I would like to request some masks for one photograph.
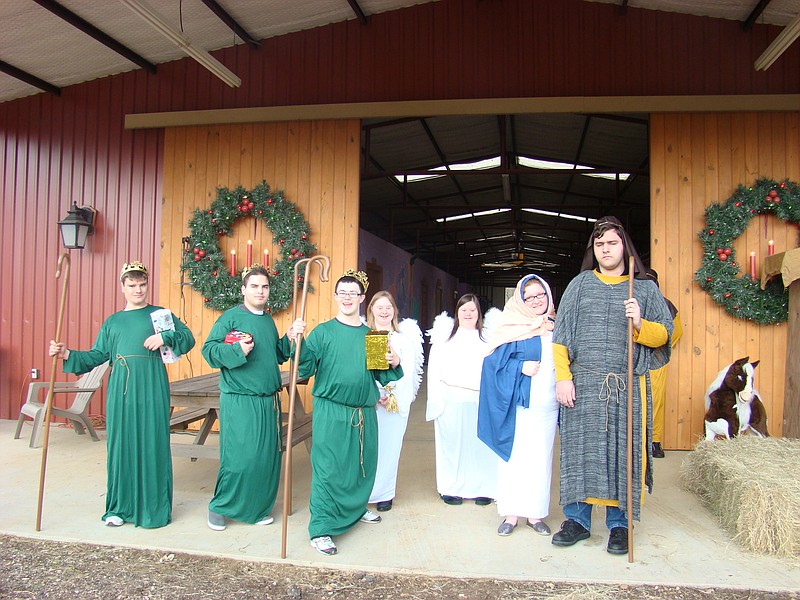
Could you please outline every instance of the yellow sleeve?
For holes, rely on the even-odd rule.
[[[679,313],[676,313],[674,320],[673,319],[674,326],[671,343],[673,348],[674,347],[683,334],[683,329],[682,324]]]
[[[665,326],[659,323],[648,321],[642,318],[641,330],[634,330],[633,335],[634,341],[642,345],[653,348],[657,348],[665,344],[668,340],[668,334]]]
[[[572,375],[570,369],[570,362],[569,353],[567,347],[560,344],[553,343],[552,344],[556,375],[556,381],[572,380]]]

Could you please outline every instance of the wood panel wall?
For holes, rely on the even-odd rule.
[[[310,282],[316,290],[307,297],[306,318],[309,328],[337,313],[332,291],[336,280],[346,269],[357,267],[358,251],[359,179],[359,145],[360,125],[358,120],[269,123],[168,129],[165,134],[164,191],[162,206],[160,299],[163,305],[171,307],[190,327],[199,344],[184,360],[170,366],[170,379],[180,379],[211,372],[200,353],[200,347],[220,313],[205,307],[201,296],[185,284],[180,269],[183,236],[189,235],[188,222],[195,208],[208,208],[216,197],[217,185],[233,189],[239,184],[249,190],[264,179],[275,190],[279,190],[303,212],[311,227],[310,238],[320,253],[331,258],[331,282],[319,283],[317,267],[313,269]],[[249,218],[238,221],[232,237],[220,237],[220,246],[226,253],[235,248],[241,261],[244,257],[247,240],[254,240],[254,261],[260,261],[263,248],[269,248],[271,260],[277,259],[272,233],[261,221]],[[274,316],[279,332],[284,333],[291,321],[291,308]]]
[[[722,367],[743,356],[762,361],[756,371],[756,383],[766,407],[771,434],[780,435],[783,429],[784,372],[787,343],[787,324],[764,326],[730,317],[692,280],[702,258],[702,247],[697,235],[705,226],[704,211],[708,203],[725,201],[740,184],[749,185],[760,177],[800,181],[800,113],[705,113],[701,114],[655,114],[651,116],[651,253],[653,266],[659,273],[663,293],[678,307],[684,327],[684,336],[676,346],[668,372],[665,441],[666,448],[689,449],[704,432],[704,392]],[[747,257],[755,250],[760,261],[766,254],[768,240],[774,239],[777,253],[798,246],[798,228],[773,216],[752,218],[746,233],[735,241],[737,257]]]

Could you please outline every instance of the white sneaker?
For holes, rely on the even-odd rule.
[[[322,536],[311,539],[311,546],[315,548],[319,552],[325,555],[333,555],[337,553],[337,548],[330,536]]]
[[[376,514],[369,510],[366,510],[365,514],[359,520],[364,523],[368,523],[372,524],[381,522],[382,518],[381,516]]]
[[[262,519],[255,523],[255,525],[264,526],[268,525],[274,522],[274,517],[270,515],[267,515]]]
[[[116,527],[122,526],[124,523],[123,519],[115,515],[111,515],[106,517],[104,521],[107,526]]]

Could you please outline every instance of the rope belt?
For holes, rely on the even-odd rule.
[[[605,431],[608,432],[609,414],[609,402],[613,399],[620,406],[620,396],[621,392],[625,392],[627,389],[626,381],[627,375],[618,374],[613,372],[604,373],[573,364],[572,367],[577,367],[584,371],[603,377],[598,394],[598,400],[605,402]]]
[[[277,437],[276,435],[277,443],[277,451],[279,455],[282,451],[282,416],[279,392],[275,392],[273,395],[273,408],[275,412],[276,417]]]
[[[123,396],[127,396],[128,383],[130,376],[130,368],[127,361],[128,358],[140,358],[153,359],[157,358],[161,360],[160,354],[136,355],[132,355],[124,356],[117,353],[111,366],[113,368],[117,363],[121,363],[126,369],[125,385],[124,387]]]
[[[360,460],[360,464],[362,475],[362,477],[366,477],[364,466],[364,421],[362,408],[354,408],[350,420],[351,427],[358,428],[359,432]]]

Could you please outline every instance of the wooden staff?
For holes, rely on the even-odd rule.
[[[56,373],[59,358],[58,353],[52,359],[51,375],[45,404],[44,429],[44,434],[40,474],[36,524],[36,532],[41,531],[41,524],[45,478],[52,404],[53,399]],[[70,260],[68,252],[63,252],[59,258],[55,275],[56,279],[61,278],[63,268],[64,273],[60,303],[57,319],[55,342],[60,343],[69,275]]]
[[[627,511],[628,533],[628,563],[633,562],[633,506],[633,461],[634,457],[633,450],[633,335],[633,318],[629,316],[627,335],[627,356],[628,360],[627,367],[627,455]],[[629,260],[628,295],[629,299],[634,297],[634,258],[630,255]]]
[[[301,346],[304,334],[298,334],[295,341],[295,354],[291,369],[291,375],[289,387],[289,398],[288,417],[284,463],[284,484],[281,553],[281,558],[286,558],[288,517],[292,510],[291,502],[292,490],[292,438],[294,422],[294,411],[296,399]],[[304,321],[309,277],[312,263],[318,263],[320,270],[320,282],[329,281],[330,258],[323,255],[297,260],[294,267],[294,279],[292,309],[292,317],[293,321],[298,317],[297,306],[297,284],[301,263],[306,266],[304,276],[299,317]]]

